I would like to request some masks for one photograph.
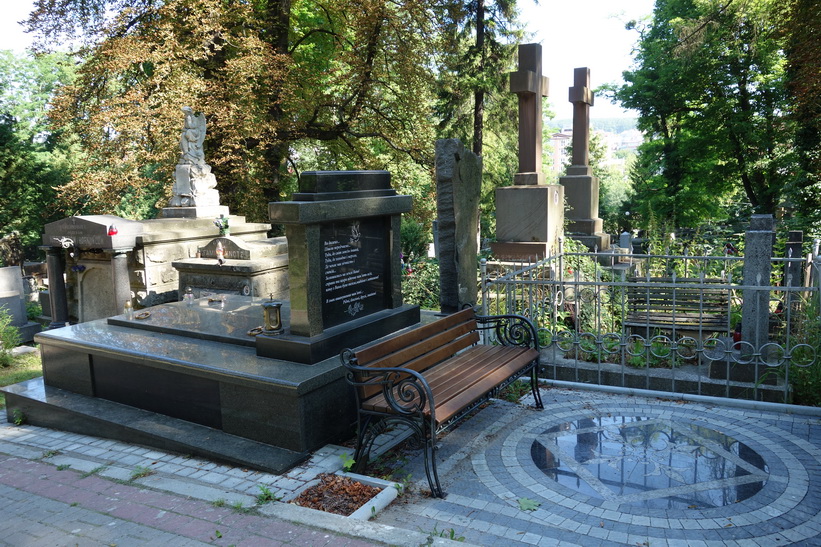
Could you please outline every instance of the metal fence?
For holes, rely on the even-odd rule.
[[[672,392],[787,403],[793,401],[793,378],[797,370],[817,367],[821,298],[817,242],[815,252],[807,257],[773,258],[764,272],[744,272],[744,257],[594,253],[563,253],[535,263],[482,262],[482,305],[484,314],[518,313],[531,319],[539,331],[542,354],[542,378]]]

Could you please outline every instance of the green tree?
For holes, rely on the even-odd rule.
[[[462,0],[450,2],[443,34],[445,38],[440,62],[437,71],[437,97],[435,112],[438,121],[437,138],[458,138],[483,158],[483,180],[480,203],[482,232],[485,237],[492,237],[495,232],[495,188],[510,185],[517,168],[518,140],[517,97],[508,91],[508,73],[515,69],[517,47],[524,35],[515,0]]]
[[[410,160],[428,167],[432,162],[433,131],[430,122],[430,62],[439,46],[433,2],[372,0],[279,0],[227,3],[222,0],[119,1],[111,0],[40,0],[28,24],[50,43],[63,36],[79,38],[86,59],[73,86],[67,86],[55,102],[54,119],[58,126],[78,136],[87,159],[70,184],[61,187],[62,198],[84,212],[111,212],[127,197],[130,202],[155,195],[157,187],[167,192],[177,157],[182,105],[207,114],[206,160],[213,166],[223,198],[233,211],[258,221],[267,220],[267,202],[288,198],[300,170],[314,167],[311,160],[323,161],[322,168],[391,168],[400,187],[405,173],[394,167]]]
[[[775,213],[793,165],[790,149],[790,125],[785,115],[787,104],[784,83],[783,37],[777,23],[784,13],[782,3],[775,0],[657,0],[651,24],[639,28],[640,36],[636,57],[637,68],[624,74],[627,83],[615,90],[615,96],[624,106],[640,111],[638,126],[649,135],[641,147],[634,172],[637,208],[646,224],[652,215],[670,220],[677,226],[692,226],[721,214],[721,207],[740,187],[755,210],[762,213]]]
[[[17,231],[30,259],[35,256],[34,246],[39,244],[44,225],[64,215],[55,202],[55,188],[68,181],[75,157],[69,140],[58,140],[58,135],[48,124],[47,113],[49,101],[58,89],[71,81],[74,68],[73,60],[64,54],[38,56],[16,55],[9,51],[0,51],[0,236]]]
[[[795,126],[795,145],[798,161],[795,178],[788,194],[793,198],[799,225],[817,231],[821,230],[821,68],[821,32],[821,10],[815,0],[791,0],[789,15],[784,21],[788,38],[785,50],[787,62],[787,87],[792,103],[791,116]]]

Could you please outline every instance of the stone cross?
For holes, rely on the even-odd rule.
[[[524,177],[516,176],[515,184],[537,184],[541,182],[542,144],[542,97],[548,96],[548,78],[542,75],[542,49],[540,44],[522,44],[518,45],[519,69],[510,73],[510,91],[518,95],[519,101],[519,174],[528,174]]]
[[[589,143],[590,109],[594,102],[594,95],[590,87],[590,71],[588,67],[574,68],[574,86],[569,88],[569,102],[573,103],[572,166],[589,166]]]

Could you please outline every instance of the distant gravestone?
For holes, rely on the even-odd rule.
[[[482,178],[482,159],[469,151],[459,139],[441,139],[436,142],[436,162],[438,247],[440,274],[440,310],[447,313],[456,312],[465,305],[475,305],[477,293],[477,266],[478,246],[477,237],[479,228],[478,217]]]
[[[35,334],[40,331],[40,324],[28,321],[24,295],[24,287],[21,268],[17,266],[0,267],[0,306],[11,318],[11,325],[17,328],[20,334],[21,342],[30,342]]]
[[[744,262],[744,271],[743,280],[745,287],[751,287],[743,290],[742,327],[742,340],[752,345],[754,351],[758,351],[768,341],[769,323],[770,279],[772,271],[772,262],[774,227],[773,215],[752,215],[749,229],[745,235]]]
[[[572,238],[578,240],[591,249],[596,248],[600,251],[608,249],[610,244],[609,234],[604,233],[602,219],[598,217],[599,207],[599,179],[593,175],[589,162],[589,145],[590,109],[594,102],[594,95],[590,85],[590,70],[584,66],[574,70],[574,86],[569,89],[569,100],[573,105],[573,141],[572,164],[567,169],[567,174],[560,178],[560,183],[565,187],[568,209],[568,229]]]
[[[786,258],[791,259],[803,259],[803,232],[799,230],[789,232],[785,248]],[[802,285],[802,262],[790,260],[784,264],[784,284],[787,286],[796,287]]]

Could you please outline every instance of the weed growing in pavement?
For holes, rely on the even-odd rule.
[[[239,513],[247,513],[251,512],[252,509],[250,507],[246,507],[244,506],[242,501],[238,501],[232,504],[231,505],[231,509]]]
[[[132,472],[130,476],[130,480],[133,481],[142,478],[150,476],[157,472],[145,466],[137,466]]]
[[[226,505],[226,500],[223,498],[218,498],[211,502],[211,505],[218,508],[225,507]]]
[[[353,468],[356,462],[353,458],[346,453],[339,455],[339,457],[342,461],[343,469],[346,472],[350,472]]]
[[[465,542],[465,536],[457,536],[456,531],[452,528],[445,530],[438,530],[437,526],[435,525],[432,532],[429,533],[427,539],[427,545],[432,545],[434,542],[436,537],[445,538],[458,542]]]
[[[256,497],[257,503],[261,505],[270,502],[275,501],[279,501],[283,497],[274,494],[267,486],[263,485],[257,485],[260,492]]]
[[[42,453],[38,459],[45,459],[50,458],[56,456],[60,454],[60,450],[47,450]]]
[[[95,468],[81,474],[81,478],[85,478],[100,473],[106,469],[107,469],[107,466],[103,465],[96,467]]]
[[[69,464],[60,464],[62,465],[58,465],[56,469],[59,471],[66,470],[70,468],[72,466]]]
[[[26,421],[26,416],[20,409],[16,408],[12,412],[12,419],[14,424],[18,426],[23,425]]]

